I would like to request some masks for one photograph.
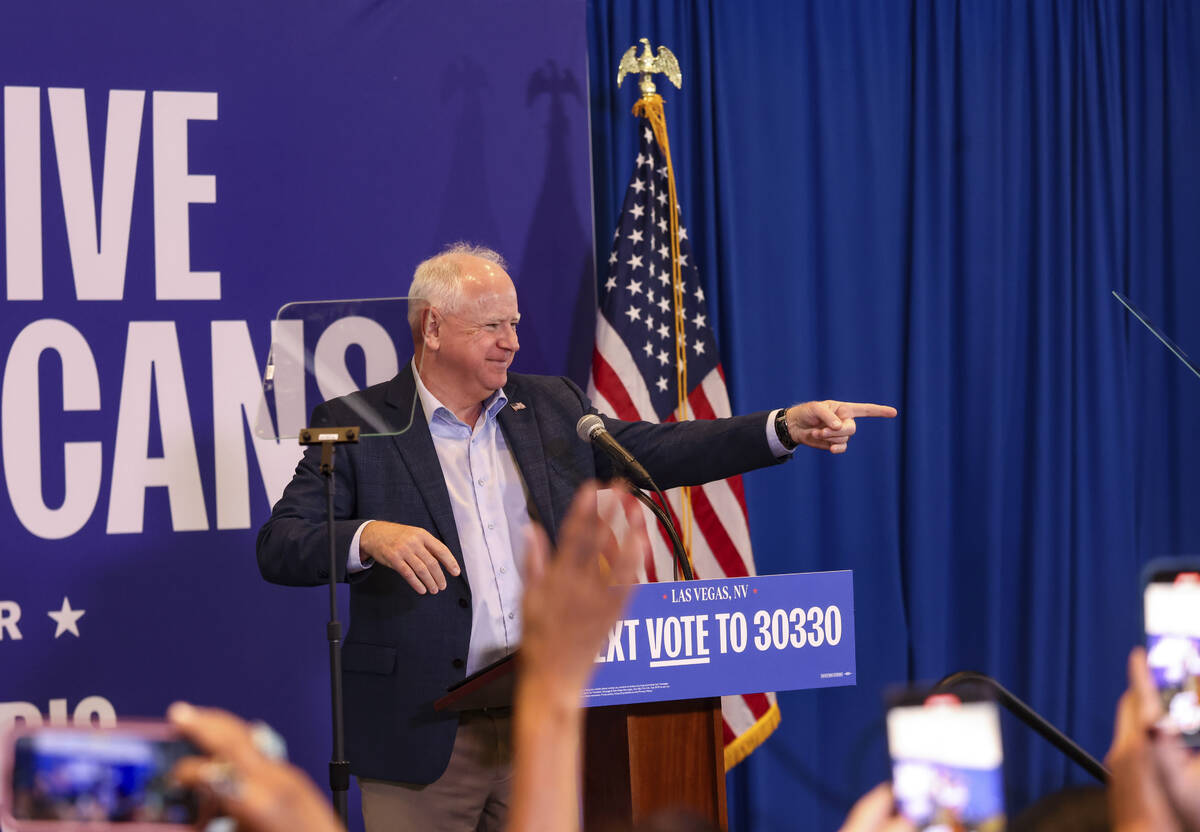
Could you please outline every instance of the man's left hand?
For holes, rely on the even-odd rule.
[[[849,439],[856,433],[856,418],[895,418],[898,412],[894,407],[878,404],[845,402],[833,400],[807,402],[793,406],[786,411],[786,419],[790,436],[797,443],[836,454],[845,453]]]

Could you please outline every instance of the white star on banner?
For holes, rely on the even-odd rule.
[[[79,618],[85,614],[85,610],[73,610],[70,606],[68,598],[64,596],[60,610],[47,612],[48,616],[56,622],[55,639],[68,632],[79,638],[80,634],[77,625]]]
[[[668,383],[666,377],[659,377],[656,383],[657,389],[661,392],[666,392],[668,388]]]
[[[636,166],[639,167],[646,164],[647,158],[642,154],[640,152],[636,158]]]
[[[647,128],[644,134],[646,141],[651,142],[654,140],[653,131],[649,128]]]
[[[616,287],[617,283],[615,276],[610,275],[606,281],[605,286],[606,290],[611,290]]]
[[[656,199],[660,204],[664,205],[667,203],[668,197],[665,192],[662,192],[657,195]]]
[[[668,174],[668,170],[666,166],[657,169],[658,175],[664,178],[666,178]]]
[[[631,232],[629,239],[630,239],[631,243],[640,243],[643,239],[643,234],[641,230],[637,229],[633,229]]]
[[[659,248],[658,254],[661,258],[668,259],[670,255],[670,250],[668,246],[664,244]]]
[[[652,304],[656,303],[654,290],[651,288],[647,288],[647,299],[648,303]]]
[[[694,294],[694,296],[698,302],[704,302],[705,296],[702,288],[698,286]]]
[[[688,266],[688,258],[686,253],[681,253],[679,260],[681,266]]]
[[[630,211],[631,215],[635,218],[641,218],[644,213],[644,208],[639,204],[635,204]]]
[[[625,313],[629,318],[631,322],[634,320],[641,320],[641,314],[639,309],[631,306]]]
[[[698,313],[693,320],[694,325],[699,328],[702,328],[706,326],[706,316]]]
[[[665,269],[659,273],[657,277],[659,281],[664,287],[669,285],[671,279],[669,274]]]
[[[704,345],[701,340],[697,339],[693,344],[693,348],[696,354],[700,355],[704,354]]]
[[[658,220],[657,224],[661,232],[665,234],[668,229],[668,223],[665,217]]]
[[[616,249],[610,255],[608,263],[612,264],[616,264],[618,259]]]
[[[645,187],[645,183],[640,179],[636,179],[631,185],[631,186],[636,192],[640,194]]]
[[[657,304],[661,312],[666,313],[668,312],[670,306],[670,302],[665,296]]]
[[[663,324],[658,327],[657,334],[662,338],[667,338],[670,332],[669,327],[665,324]]]
[[[638,255],[631,254],[631,258],[627,264],[632,268],[642,268],[642,257]]]
[[[667,351],[660,351],[657,357],[661,365],[665,366],[668,362],[669,357]]]
[[[635,295],[642,292],[642,281],[631,281],[627,287],[630,292]]]
[[[688,239],[687,235],[687,231],[685,227],[680,226],[678,233],[679,240],[683,240]]]
[[[651,315],[648,313],[645,320],[646,326],[648,331],[653,332],[655,327]]]
[[[653,344],[648,340],[643,349],[645,353],[648,358],[652,358],[654,354],[654,348]]]

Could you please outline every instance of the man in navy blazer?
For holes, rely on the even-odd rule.
[[[580,389],[568,379],[507,372],[519,346],[517,293],[497,253],[460,243],[419,265],[412,286],[409,318],[416,346],[413,362],[389,381],[325,403],[314,410],[313,425],[360,425],[363,433],[391,434],[344,447],[335,470],[335,531],[339,579],[350,582],[351,624],[342,650],[347,756],[362,789],[367,828],[490,829],[502,827],[507,805],[510,725],[504,711],[459,715],[434,711],[433,703],[465,675],[514,650],[520,641],[521,567],[525,536],[534,521],[554,537],[576,489],[588,479],[608,479],[614,473],[608,459],[575,435],[578,418],[594,411]],[[855,416],[895,416],[893,408],[826,401],[721,420],[658,424],[622,422],[602,416],[610,433],[636,457],[663,489],[712,481],[783,461],[799,443],[839,453],[855,430]],[[319,472],[319,448],[311,445],[258,537],[258,563],[266,580],[287,585],[317,585],[328,580],[324,481]]]

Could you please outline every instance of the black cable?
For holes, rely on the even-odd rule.
[[[685,580],[694,580],[695,576],[688,559],[677,529],[672,519],[665,509],[639,488],[630,483],[629,490],[636,498],[650,509],[667,533],[672,545],[674,559]],[[666,505],[665,497],[657,486],[650,480],[656,494],[663,500],[663,504]]]

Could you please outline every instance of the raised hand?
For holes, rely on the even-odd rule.
[[[628,526],[624,539],[618,542],[609,525],[596,512],[596,486],[588,483],[579,490],[562,526],[555,558],[548,558],[549,546],[543,531],[536,527],[526,554],[526,565],[522,659],[524,671],[535,675],[543,672],[555,676],[556,687],[577,698],[594,668],[594,659],[620,614],[631,585],[636,582],[636,571],[649,545],[641,511],[631,496],[623,494],[621,502]]]

